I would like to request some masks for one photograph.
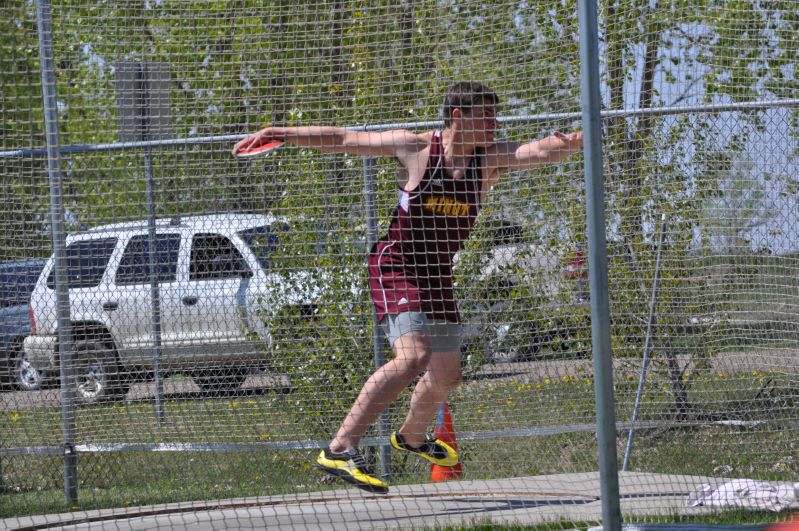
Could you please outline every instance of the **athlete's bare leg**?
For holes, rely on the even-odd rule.
[[[416,385],[411,400],[410,408],[404,424],[399,431],[404,441],[412,447],[419,447],[424,443],[426,434],[432,421],[441,405],[447,397],[461,382],[461,354],[458,350],[451,352],[433,352],[426,372]]]
[[[368,428],[387,407],[426,367],[429,369],[432,358],[430,338],[425,332],[412,332],[400,336],[394,343],[395,358],[384,365],[369,378],[361,390],[358,397],[330,445],[330,450],[336,453],[345,451],[347,447],[357,447],[362,436]],[[431,421],[441,400],[432,406],[432,413],[427,423]],[[415,435],[412,437],[409,432],[409,439],[413,445],[417,445]],[[421,415],[417,413],[413,416],[420,418],[414,424],[421,422]],[[430,391],[426,391],[422,396],[426,399]],[[422,414],[427,416],[427,409],[423,409]],[[458,369],[460,369],[460,358],[458,357]],[[411,411],[415,409],[412,400]],[[424,389],[431,385],[426,383]],[[419,383],[427,377],[426,374]],[[414,397],[418,394],[415,389]],[[423,438],[418,444],[423,442]]]

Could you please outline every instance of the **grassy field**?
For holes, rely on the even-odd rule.
[[[1,517],[112,507],[124,507],[193,500],[289,494],[341,487],[322,478],[311,466],[316,450],[271,451],[256,449],[244,451],[214,452],[168,452],[128,451],[79,455],[79,506],[65,507],[62,488],[62,460],[58,457],[35,455],[2,459],[3,489],[0,512]],[[639,420],[664,421],[659,427],[638,431],[635,450],[629,470],[794,480],[799,474],[797,456],[797,392],[785,374],[755,373],[737,376],[721,375],[693,381],[690,396],[694,408],[691,422],[670,426],[668,382],[650,379]],[[316,419],[312,423],[295,395],[268,392],[260,395],[231,396],[213,399],[197,396],[166,401],[165,423],[156,426],[152,403],[132,401],[79,408],[76,420],[77,441],[96,443],[252,443],[325,440],[327,429]],[[575,425],[594,422],[593,379],[571,374],[556,380],[545,378],[535,383],[512,378],[473,381],[463,385],[451,399],[457,431],[466,433],[549,426]],[[593,432],[579,431],[536,437],[512,437],[461,442],[463,466],[469,479],[483,479],[598,470],[596,440]],[[0,430],[5,448],[55,446],[61,439],[60,408],[6,412],[0,418]],[[394,457],[392,484],[427,482],[430,468],[419,461]],[[629,419],[635,382],[618,382],[617,420]],[[765,421],[761,423],[733,426],[714,423],[721,411],[731,418]],[[403,412],[409,396],[405,395],[393,411]],[[626,440],[626,432],[619,434],[620,453]],[[327,425],[332,428],[340,419],[338,413]]]
[[[636,524],[644,523],[657,525],[678,526],[684,529],[694,531],[705,526],[718,526],[722,528],[738,527],[750,531],[761,529],[766,530],[773,522],[786,520],[784,516],[777,520],[773,513],[739,510],[730,510],[714,515],[705,515],[700,519],[695,517],[677,516],[668,518],[653,518],[642,521],[635,521]],[[495,522],[477,520],[471,523],[459,526],[443,526],[426,528],[433,531],[547,531],[601,528],[601,522],[575,522],[564,520],[545,524],[531,525],[499,524]]]

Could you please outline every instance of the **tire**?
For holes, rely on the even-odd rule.
[[[513,363],[517,362],[524,361],[525,355],[521,353],[514,349],[504,350],[503,348],[502,350],[493,352],[493,359],[494,363],[498,364],[507,363]]]
[[[106,344],[94,341],[82,341],[75,344],[75,353],[73,369],[73,376],[75,383],[75,396],[78,403],[85,405],[95,404],[106,401],[124,398],[129,386],[120,374],[118,365],[113,347]]]
[[[516,327],[508,325],[503,325],[503,327],[497,327],[498,332],[495,334],[495,338],[491,343],[492,351],[491,349],[492,358],[495,363],[511,363],[527,361],[534,361],[542,346],[542,339],[538,331],[520,330]],[[527,323],[527,327],[532,326]]]
[[[205,392],[222,393],[228,393],[233,392],[239,389],[246,379],[248,371],[246,367],[219,367],[217,368],[209,368],[197,371],[192,374],[193,381]]]
[[[523,356],[519,345],[514,344],[513,337],[514,332],[513,327],[508,323],[494,325],[491,330],[491,338],[488,342],[489,353],[494,363],[513,363],[521,360]]]
[[[27,359],[21,351],[14,360],[12,377],[13,385],[21,391],[36,391],[44,388],[44,374],[33,366]]]

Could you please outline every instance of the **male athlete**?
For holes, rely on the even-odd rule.
[[[406,420],[390,441],[394,448],[419,455],[434,464],[453,467],[459,460],[454,448],[425,433],[440,406],[461,381],[461,327],[453,292],[452,259],[469,235],[488,192],[502,173],[561,161],[582,148],[583,136],[580,132],[565,134],[557,132],[545,139],[523,144],[495,140],[497,95],[479,82],[459,82],[450,89],[444,100],[445,130],[416,133],[405,130],[363,132],[334,127],[267,127],[237,143],[232,152],[254,148],[273,139],[330,153],[349,153],[374,157],[393,157],[399,164],[399,199],[387,233],[371,250],[368,260],[369,286],[377,315],[396,356],[370,376],[331,443],[318,457],[316,464],[322,470],[370,492],[387,493],[388,485],[367,470],[358,448],[361,437],[382,412],[420,373],[425,372],[414,388]]]

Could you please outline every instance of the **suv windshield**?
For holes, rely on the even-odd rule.
[[[274,257],[280,242],[278,231],[287,231],[289,227],[284,225],[276,227],[267,225],[244,230],[238,233],[248,246],[252,250],[261,266],[265,270],[271,270]]]

